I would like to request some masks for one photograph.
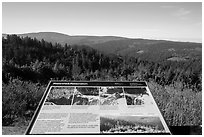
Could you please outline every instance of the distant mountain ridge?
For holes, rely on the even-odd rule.
[[[27,37],[35,38],[39,40],[45,39],[44,40],[46,41],[54,43],[52,44],[59,43],[63,46],[64,46],[66,42],[68,45],[85,45],[95,49],[101,52],[109,54],[115,54],[125,56],[132,56],[141,58],[147,60],[159,60],[164,59],[164,60],[168,59],[171,60],[172,56],[174,61],[175,60],[175,56],[179,60],[184,60],[187,58],[197,58],[197,56],[201,57],[202,53],[202,44],[200,43],[188,42],[181,42],[162,40],[139,39],[134,39],[122,37],[110,36],[92,36],[80,35],[72,36],[60,33],[54,32],[37,32],[39,33],[35,33],[15,34],[22,37]],[[5,34],[1,34],[5,37],[7,35]]]
[[[106,42],[114,40],[118,40],[127,39],[127,38],[112,36],[94,36],[80,35],[72,36],[60,33],[54,32],[37,32],[39,33],[34,33],[16,34],[16,35],[24,37],[28,37],[35,38],[39,40],[44,39],[46,41],[54,43],[59,43],[63,45],[66,43],[69,45],[90,45],[100,43]],[[7,34],[3,34],[4,37]]]

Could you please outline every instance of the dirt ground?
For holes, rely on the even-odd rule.
[[[2,135],[23,135],[25,133],[27,126],[16,127],[10,126],[3,126],[2,129]]]
[[[27,126],[19,126],[21,127],[13,126],[3,126],[2,129],[2,135],[24,135],[25,132],[27,128]],[[191,126],[190,133],[189,132],[187,133],[181,130],[186,130],[185,128],[175,128],[178,130],[173,132],[175,133],[173,134],[178,135],[186,135],[184,134],[193,135],[202,135],[202,128],[200,125],[199,127],[196,126],[192,127]],[[188,131],[189,131],[189,127],[187,130]]]

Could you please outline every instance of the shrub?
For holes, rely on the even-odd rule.
[[[11,125],[13,123],[17,122],[19,118],[23,118],[30,119],[32,116],[40,100],[45,89],[43,86],[39,86],[39,85],[27,82],[24,82],[17,79],[13,80],[13,81],[6,84],[3,83],[2,88],[2,124],[3,126],[7,125]]]
[[[194,91],[190,89],[177,87],[171,86],[161,86],[153,82],[150,82],[149,85],[150,91],[151,91],[156,102],[168,125],[171,126],[184,126],[197,125],[201,125],[202,123],[202,93],[200,92]]]

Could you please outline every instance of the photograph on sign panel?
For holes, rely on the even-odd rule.
[[[161,122],[159,117],[155,117],[149,116],[151,117],[143,116],[130,116],[112,115],[101,115],[100,120],[100,131],[102,134],[119,133],[164,133],[166,132]]]
[[[77,87],[75,92],[74,94],[73,105],[98,105],[99,103],[99,89],[96,87]]]
[[[72,100],[74,93],[74,89],[76,88],[72,87],[52,87],[50,92],[49,93],[45,102],[44,105],[71,105]]]
[[[128,105],[143,105],[147,102],[150,101],[149,92],[148,94],[146,88],[124,88],[125,96],[127,104]]]
[[[100,93],[100,105],[116,105],[120,104],[121,101],[122,103],[125,98],[124,97],[124,93],[122,89],[123,88],[109,87],[101,87],[99,91]]]

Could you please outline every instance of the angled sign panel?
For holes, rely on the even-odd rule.
[[[26,134],[171,134],[166,123],[159,110],[147,85],[145,82],[83,82],[51,81],[48,86],[42,99],[26,132]]]

